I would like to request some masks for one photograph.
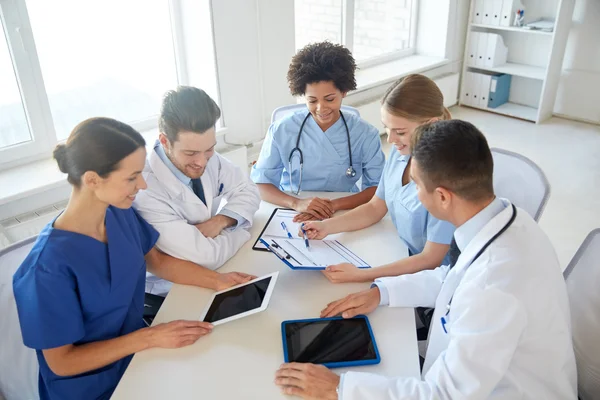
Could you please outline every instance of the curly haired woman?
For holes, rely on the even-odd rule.
[[[380,179],[385,161],[378,129],[368,123],[353,113],[341,109],[343,99],[349,91],[356,89],[355,73],[356,65],[352,54],[345,47],[327,42],[308,44],[293,57],[288,71],[287,78],[292,95],[304,97],[307,108],[272,123],[268,131],[258,160],[252,169],[251,176],[260,189],[262,199],[274,204],[295,209],[299,214],[295,221],[330,218],[336,211],[352,209],[369,201],[373,196]],[[301,190],[310,191],[349,192],[354,194],[334,200],[313,197],[300,199],[291,195]],[[362,178],[361,187],[356,183]]]

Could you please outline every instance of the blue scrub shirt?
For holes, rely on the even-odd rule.
[[[378,184],[385,164],[385,157],[381,149],[380,135],[377,129],[354,114],[344,113],[350,135],[353,163],[357,176],[350,178],[345,175],[350,163],[347,134],[342,118],[338,119],[330,128],[323,132],[312,116],[308,118],[302,132],[299,147],[302,151],[304,159],[301,190],[306,191],[358,192]],[[309,110],[304,110],[272,123],[268,131],[258,159],[251,172],[251,178],[256,183],[270,183],[284,191],[296,191],[300,180],[299,153],[295,152],[292,161],[292,187],[290,188],[289,156],[296,143],[298,131]],[[356,184],[362,176],[362,185],[359,189]]]
[[[421,253],[427,241],[450,245],[456,227],[448,222],[439,220],[431,215],[419,200],[415,183],[411,180],[406,185],[402,186],[402,177],[411,156],[402,156],[394,146],[386,163],[382,177],[376,192],[376,196],[385,201],[390,215],[400,237],[406,244],[411,255]],[[447,255],[442,264],[447,264],[449,260]]]
[[[152,249],[159,236],[158,232],[132,209],[121,209],[110,206],[107,210],[105,221],[108,243],[103,243],[85,235],[53,228],[54,221],[47,225],[40,234],[30,253],[13,277],[13,287],[24,343],[28,347],[35,349],[40,366],[39,379],[39,391],[41,399],[79,400],[84,399],[109,399],[129,363],[132,355],[97,370],[75,376],[62,377],[53,373],[48,366],[41,350],[54,348],[70,344],[77,345],[111,339],[128,334],[143,327],[144,294],[146,267],[144,255]]]

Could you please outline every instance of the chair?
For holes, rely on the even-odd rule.
[[[494,162],[493,184],[496,195],[507,199],[530,214],[535,221],[539,221],[548,200],[550,193],[550,185],[544,173],[538,165],[523,155],[502,149],[492,148],[491,150]]]
[[[12,245],[0,251],[0,332],[2,336],[0,340],[0,399],[3,395],[6,400],[38,399],[38,372],[39,368],[35,351],[26,347],[23,343],[12,285],[12,277],[31,249],[37,237],[33,237]]]
[[[564,272],[570,304],[573,341],[577,365],[578,377],[578,395],[581,400],[587,400],[598,399],[600,392],[600,340],[598,339],[600,330],[600,273],[600,227],[590,232],[578,250]]]
[[[306,108],[306,104],[294,104],[292,105],[288,105],[276,108],[272,114],[271,123],[283,118],[295,112]],[[355,114],[356,116],[360,117],[360,113],[356,108],[349,106],[342,105],[341,109],[343,112]]]

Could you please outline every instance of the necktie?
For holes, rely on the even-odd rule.
[[[200,178],[196,178],[191,180],[192,184],[192,187],[193,191],[202,202],[206,205],[205,195],[204,192],[202,183]]]
[[[454,238],[453,238],[448,252],[450,264],[449,262],[449,268],[452,269],[456,263],[461,253],[460,249],[458,247]]]

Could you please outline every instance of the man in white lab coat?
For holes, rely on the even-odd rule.
[[[506,200],[494,197],[492,180],[493,160],[485,137],[469,122],[450,120],[421,127],[413,139],[411,175],[417,186],[419,199],[434,217],[451,222],[457,228],[453,237],[460,253],[454,264],[409,275],[377,279],[371,289],[351,295],[328,305],[322,312],[323,317],[340,314],[346,318],[375,311],[378,306],[405,307],[435,307],[421,379],[410,377],[385,377],[370,373],[348,372],[340,377],[323,367],[309,364],[285,364],[276,374],[276,382],[287,393],[306,398],[356,400],[361,399],[576,399],[576,369],[571,337],[568,300],[561,269],[550,241],[529,215]],[[400,354],[382,354],[382,359],[404,356]]]
[[[260,203],[260,196],[256,186],[243,171],[215,151],[216,144],[215,125],[221,114],[219,107],[202,89],[181,86],[166,93],[163,100],[159,122],[159,138],[149,154],[143,174],[149,188],[138,194],[134,203],[135,209],[160,232],[157,246],[161,251],[178,258],[191,261],[209,269],[217,269],[233,256],[250,237],[248,230]],[[169,291],[171,284],[148,275],[146,291],[156,294],[164,294]]]

